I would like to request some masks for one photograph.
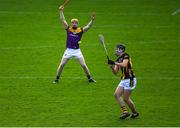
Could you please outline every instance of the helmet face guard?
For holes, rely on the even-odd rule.
[[[115,53],[117,56],[124,52],[125,52],[125,46],[122,44],[118,44],[115,49]]]

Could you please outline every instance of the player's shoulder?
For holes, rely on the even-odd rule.
[[[130,57],[131,56],[127,53],[124,53],[123,55],[123,59],[129,59]]]

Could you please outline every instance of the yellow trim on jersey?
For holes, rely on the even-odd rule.
[[[132,68],[132,63],[131,58],[129,58],[129,62]]]
[[[71,27],[67,30],[74,33],[78,33],[82,32],[82,30],[79,26],[77,29],[74,29]]]

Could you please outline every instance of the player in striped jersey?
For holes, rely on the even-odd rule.
[[[137,111],[133,102],[130,98],[130,96],[132,92],[135,88],[136,86],[136,81],[137,83],[132,67],[132,65],[130,56],[125,51],[125,46],[121,44],[120,44],[116,46],[116,48],[115,52],[118,57],[118,58],[115,62],[111,60],[108,60],[108,64],[110,65],[110,69],[111,68],[113,73],[116,74],[118,73],[119,69],[121,69],[122,74],[120,83],[119,84],[116,89],[114,94],[115,98],[120,106],[123,112],[121,116],[120,115],[120,119],[124,119],[130,116],[130,115],[126,107],[125,102],[131,110],[132,112],[131,118],[134,118],[140,115],[139,114]],[[123,94],[123,98],[122,96]]]

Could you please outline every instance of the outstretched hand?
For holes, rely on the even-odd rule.
[[[64,11],[64,6],[62,5],[58,7],[60,8],[59,9],[60,11]]]
[[[93,19],[91,20],[95,20],[96,17],[96,13],[94,12],[92,12],[91,18]]]

